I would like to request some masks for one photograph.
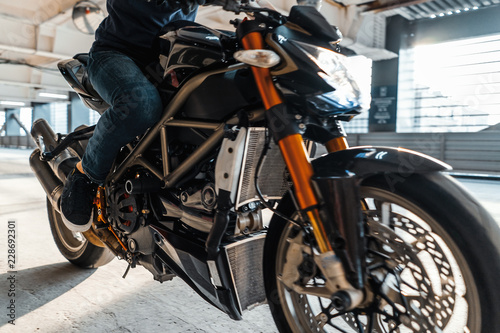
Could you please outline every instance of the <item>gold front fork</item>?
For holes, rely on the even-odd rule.
[[[338,137],[329,141],[325,144],[326,150],[330,153],[337,151],[344,150],[348,148],[349,148],[347,141],[345,137]]]
[[[280,139],[278,143],[286,164],[290,173],[295,189],[296,198],[300,209],[305,211],[313,228],[313,232],[319,247],[320,252],[323,253],[333,250],[331,246],[319,215],[318,207],[318,203],[311,184],[311,178],[313,174],[313,170],[301,134],[293,134]],[[256,67],[251,67],[259,91],[265,108],[268,110],[284,102],[283,98],[274,85],[269,69]],[[242,38],[242,43],[245,50],[260,49],[264,49],[264,42],[261,33],[257,32],[251,32]],[[347,141],[342,137],[329,141],[326,145],[328,151],[331,152],[347,148]]]

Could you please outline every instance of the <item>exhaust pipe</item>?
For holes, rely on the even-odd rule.
[[[53,151],[58,145],[57,136],[45,119],[38,119],[33,124],[31,132],[31,136],[37,145],[41,153],[47,151]],[[69,149],[65,149],[53,159],[47,162],[50,167],[56,176],[63,182],[65,181],[66,177],[71,171],[79,160],[79,158],[75,152]]]
[[[33,124],[31,135],[38,147],[30,156],[30,166],[41,185],[46,193],[49,200],[55,209],[60,213],[60,200],[63,189],[63,182],[79,160],[76,153],[70,149],[66,149],[50,161],[45,161],[41,159],[42,152],[51,151],[58,145],[56,135],[45,119],[38,119]]]
[[[53,207],[60,213],[60,199],[62,194],[63,188],[63,184],[60,179],[56,177],[56,176],[52,170],[49,166],[48,163],[41,160],[40,150],[36,148],[29,158],[30,166],[39,182],[46,193],[49,200]]]
[[[195,229],[208,233],[211,229],[213,225],[213,220],[207,217],[192,210],[186,208],[182,208],[176,205],[163,196],[160,196],[161,203],[163,207],[162,211],[162,215],[165,217],[180,219],[185,223]]]

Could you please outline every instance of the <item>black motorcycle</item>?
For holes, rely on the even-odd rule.
[[[287,17],[273,10],[227,2],[224,9],[248,14],[251,19],[231,21],[237,31],[218,31],[189,21],[167,25],[158,40],[163,73],[158,89],[168,102],[160,122],[121,150],[104,185],[96,191],[93,227],[82,235],[71,232],[63,224],[60,213],[60,198],[65,177],[81,157],[94,127],[83,126],[68,135],[55,134],[45,120],[36,120],[31,133],[39,148],[33,152],[29,163],[47,194],[49,219],[54,239],[62,254],[71,262],[82,267],[99,267],[117,257],[129,263],[129,269],[142,264],[160,283],[179,276],[205,300],[237,320],[247,308],[267,301],[280,332],[500,332],[500,298],[495,291],[500,277],[500,231],[498,225],[460,185],[444,173],[450,167],[434,158],[409,150],[383,147],[348,147],[341,122],[350,120],[363,109],[363,95],[344,65],[345,56],[339,53],[340,33],[312,7],[294,6]],[[108,106],[93,89],[85,73],[86,54],[59,63],[61,72],[86,105],[102,113]],[[314,158],[317,146],[325,147],[329,154]]]

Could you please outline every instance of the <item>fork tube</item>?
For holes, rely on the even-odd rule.
[[[305,211],[313,228],[313,230],[320,252],[324,253],[333,250],[319,216],[318,207],[318,202],[315,196],[311,183],[311,178],[313,174],[313,169],[308,156],[301,134],[295,133],[278,139],[278,143],[286,164],[290,173],[295,189],[296,198],[300,209]],[[284,105],[284,101],[274,84],[269,69],[251,66],[251,68],[264,105],[267,111],[276,106]],[[251,32],[242,37],[242,42],[244,49],[248,50],[255,49],[264,49],[264,43],[263,38],[260,32]]]
[[[343,150],[349,148],[349,146],[345,137],[343,135],[342,137],[338,137],[331,140],[326,143],[325,146],[328,152],[331,153],[336,151]]]
[[[259,91],[265,108],[268,110],[275,105],[282,104],[283,100],[281,96],[274,85],[268,68],[264,68],[256,67],[252,66],[251,68]],[[242,43],[245,50],[260,49],[264,49],[264,42],[261,33],[257,32],[251,32],[242,38]]]
[[[286,137],[279,141],[279,146],[287,166],[296,189],[296,198],[300,208],[307,211],[307,215],[313,227],[313,231],[321,253],[327,252],[332,250],[330,243],[323,225],[320,219],[317,207],[318,203],[313,191],[310,181],[313,174],[313,170],[304,145],[301,134],[294,134]]]

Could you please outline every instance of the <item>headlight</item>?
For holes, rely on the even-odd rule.
[[[326,112],[336,113],[344,111],[367,109],[366,99],[355,80],[349,72],[345,64],[345,56],[331,50],[313,45],[297,41],[292,42],[313,61],[322,71],[317,74],[335,90],[308,100],[313,103],[321,106],[321,111]]]

